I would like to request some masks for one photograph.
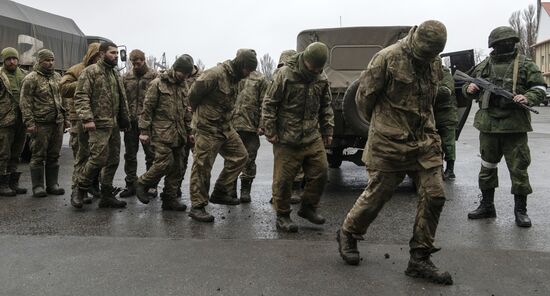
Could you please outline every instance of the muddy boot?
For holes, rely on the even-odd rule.
[[[19,187],[19,182],[21,174],[21,172],[12,172],[9,176],[9,187],[17,193],[15,194],[26,194],[27,192],[27,190],[28,189]]]
[[[337,235],[336,239],[338,243],[338,247],[340,255],[345,262],[350,265],[358,265],[361,260],[360,254],[357,247],[357,241],[364,240],[363,236],[355,234],[349,233],[341,228],[337,231]]]
[[[284,232],[295,233],[299,230],[296,224],[291,220],[290,215],[291,214],[277,214],[276,224],[276,228],[279,230]]]
[[[154,198],[158,197],[158,181],[157,183],[153,185],[155,186],[151,186],[147,188],[146,192],[149,196],[150,199],[154,199]]]
[[[325,218],[319,215],[316,208],[310,205],[303,205],[303,203],[299,211],[297,212],[298,216],[299,216],[305,219],[314,224],[316,224],[320,225],[325,223]]]
[[[469,219],[473,219],[496,218],[496,211],[494,205],[494,197],[495,189],[490,189],[486,190],[482,190],[482,198],[479,207],[475,210],[467,214]]]
[[[188,207],[182,202],[180,198],[172,196],[173,197],[167,196],[164,192],[160,194],[160,196],[162,200],[162,210],[167,211],[185,211]]]
[[[138,181],[137,180],[135,188],[136,194],[136,195],[139,201],[144,204],[148,204],[150,201],[151,197],[148,193],[147,189],[145,185]]]
[[[70,202],[72,206],[80,210],[83,206],[85,197],[86,198],[88,198],[88,190],[77,187],[74,187],[72,190]]]
[[[32,189],[33,193],[33,197],[37,197],[39,198],[48,196],[44,188],[44,168],[42,167],[33,167],[35,168],[30,168],[31,174]]]
[[[290,201],[291,204],[297,204],[301,203],[302,187],[302,182],[300,181],[294,181],[292,187],[292,193]]]
[[[126,182],[126,188],[121,192],[119,196],[122,198],[126,198],[134,196],[136,193],[136,187],[135,183],[137,182]]]
[[[199,207],[201,208],[191,208],[190,213],[188,214],[192,219],[197,221],[200,222],[213,222],[214,220],[214,216],[213,216],[206,211],[204,207]]]
[[[16,191],[9,187],[9,175],[5,174],[7,175],[0,175],[0,196],[10,197],[15,196],[16,196]]]
[[[515,221],[517,226],[522,227],[531,227],[532,225],[531,219],[529,217],[527,213],[526,204],[527,196],[525,195],[514,195],[515,206],[514,207]]]
[[[434,283],[448,285],[452,285],[453,281],[451,275],[447,272],[439,272],[439,270],[433,263],[430,259],[430,253],[425,250],[418,249],[416,250],[411,250],[411,255],[405,274],[408,276],[418,278],[423,278],[428,280]]]
[[[66,194],[64,189],[59,187],[58,180],[59,170],[59,166],[52,166],[50,167],[46,167],[46,191],[48,194],[55,195],[62,195]]]
[[[454,173],[454,160],[449,160],[448,162],[447,160],[446,168],[443,174],[443,179],[446,180],[454,180],[456,177]]]
[[[87,193],[86,195],[83,199],[83,203],[86,204],[91,204],[93,201],[94,196],[93,198],[93,196],[89,196]]]
[[[235,197],[230,193],[226,192],[222,190],[215,186],[214,190],[211,195],[209,201],[212,203],[217,204],[232,205],[236,205],[240,204],[240,203],[239,199]]]
[[[113,188],[112,186],[102,185],[101,188],[101,198],[98,205],[99,208],[123,208],[126,206],[126,202],[124,201],[119,200],[114,196],[113,192]]]
[[[241,179],[240,199],[240,202],[243,203],[250,203],[251,201],[251,191],[252,179]]]

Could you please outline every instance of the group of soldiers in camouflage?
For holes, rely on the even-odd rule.
[[[324,224],[325,220],[317,211],[327,178],[328,163],[325,148],[331,146],[334,123],[330,87],[323,70],[329,57],[329,50],[325,44],[315,41],[302,52],[284,51],[271,82],[256,71],[258,63],[255,50],[240,48],[235,57],[201,73],[189,55],[182,54],[167,71],[159,74],[146,66],[144,53],[138,49],[129,53],[133,69],[121,77],[117,71],[118,51],[115,43],[90,44],[82,63],[71,67],[62,78],[53,70],[54,54],[46,49],[40,50],[34,71],[28,74],[17,67],[18,53],[14,48],[6,48],[1,53],[4,64],[0,72],[0,196],[11,196],[27,193],[19,185],[18,158],[24,143],[24,131],[30,134],[32,156],[30,166],[33,196],[42,197],[48,194],[65,194],[58,184],[59,154],[64,129],[70,127],[74,164],[71,204],[77,209],[92,201],[93,196],[100,198],[99,207],[124,208],[127,202],[117,199],[113,179],[118,166],[121,142],[120,131],[124,131],[126,187],[119,197],[135,196],[145,205],[157,195],[158,182],[164,177],[162,196],[162,210],[185,211],[187,207],[181,200],[181,186],[191,149],[194,157],[190,180],[191,218],[203,222],[213,222],[215,217],[206,210],[208,202],[229,205],[251,202],[251,186],[256,173],[255,161],[262,134],[273,144],[274,159],[272,201],[277,216],[276,226],[280,231],[295,232],[299,229],[290,217],[293,192],[301,189],[299,216],[315,224]],[[433,244],[445,197],[442,180],[454,178],[456,115],[455,87],[450,70],[444,67],[439,56],[446,44],[447,34],[445,26],[440,21],[430,20],[412,28],[405,38],[377,53],[361,76],[356,102],[370,123],[369,134],[363,157],[369,176],[367,187],[354,204],[337,233],[338,248],[343,261],[356,266],[361,260],[357,244],[405,176],[409,175],[416,184],[419,200],[410,247],[410,261],[405,272],[408,276],[425,278],[436,283],[453,284],[449,272],[440,272],[429,257],[440,249]],[[482,164],[478,182],[483,195],[479,207],[467,216],[471,219],[496,217],[494,194],[498,185],[497,164],[504,155],[511,175],[517,226],[531,227],[526,207],[527,195],[531,193],[527,171],[530,161],[527,134],[531,129],[529,113],[515,104],[538,105],[545,96],[545,83],[539,70],[533,62],[518,52],[514,45],[520,40],[517,33],[509,27],[498,27],[489,35],[489,46],[494,49],[488,58],[471,70],[471,75],[483,78],[516,94],[512,102],[496,96],[474,84],[465,84],[462,90],[464,96],[480,102],[474,125],[480,132],[480,147]],[[224,166],[210,195],[211,169],[218,153],[224,158]],[[137,177],[137,153],[140,141],[145,152],[146,172]],[[237,193],[237,178],[241,174],[240,199]],[[447,164],[443,172],[443,159]]]

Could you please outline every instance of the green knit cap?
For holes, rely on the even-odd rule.
[[[303,53],[304,60],[316,68],[322,68],[325,64],[328,59],[329,52],[328,48],[324,43],[318,42],[314,42],[307,46]]]
[[[175,61],[172,67],[175,71],[180,72],[186,74],[191,74],[194,68],[194,63],[193,58],[189,55],[187,54],[183,54]]]
[[[54,54],[51,50],[47,49],[42,49],[37,52],[38,61],[40,63],[47,59],[53,59],[55,58]]]
[[[240,70],[244,69],[252,71],[256,70],[258,63],[256,52],[252,49],[246,49],[242,48],[244,49],[239,49],[236,56],[232,61],[233,66]]]
[[[19,59],[19,54],[17,50],[15,48],[11,47],[6,47],[1,51],[0,55],[3,61],[9,58],[14,58]]]

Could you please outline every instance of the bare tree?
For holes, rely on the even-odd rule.
[[[274,61],[268,53],[265,53],[260,59],[260,72],[264,75],[267,80],[271,81],[273,77],[273,72],[275,68],[275,63]]]
[[[199,71],[204,71],[205,69],[205,65],[202,61],[201,59],[198,59],[196,63],[196,66],[201,70]]]
[[[534,48],[531,47],[536,43],[537,32],[537,28],[538,22],[537,15],[535,7],[531,4],[525,10],[516,11],[511,15],[509,19],[509,23],[512,28],[517,31],[520,37],[520,41],[518,45],[518,48],[521,53],[529,57],[534,57]]]

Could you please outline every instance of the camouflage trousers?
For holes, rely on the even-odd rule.
[[[59,160],[63,137],[63,133],[64,123],[47,123],[49,124],[36,123],[36,131],[30,135],[30,143],[31,157],[29,166],[32,168],[43,168],[44,166],[49,167],[59,166]]]
[[[248,158],[248,154],[239,136],[236,132],[232,133],[228,136],[221,134],[212,134],[195,131],[195,144],[193,154],[193,162],[190,181],[190,191],[192,206],[195,208],[203,207],[208,204],[210,182],[212,167],[218,153],[224,158],[224,167],[217,179],[215,186],[218,190],[228,193],[233,191],[234,183],[247,162]]]
[[[278,214],[287,214],[291,212],[290,202],[292,191],[292,184],[300,170],[303,169],[305,181],[305,185],[302,197],[302,204],[314,207],[318,206],[321,197],[324,191],[328,176],[328,164],[325,147],[321,138],[319,138],[314,142],[304,147],[296,147],[280,144],[273,144],[274,161],[273,182],[272,186],[273,206]]]
[[[258,149],[260,148],[260,139],[257,133],[253,132],[239,131],[238,133],[248,153],[248,160],[240,176],[241,180],[251,180],[255,178],[256,174],[256,165],[255,161],[257,156]]]
[[[119,164],[120,156],[120,149],[121,141],[119,129],[117,126],[112,128],[98,128],[93,131],[88,131],[88,138],[89,156],[83,166],[78,178],[78,186],[81,188],[89,188],[92,184],[95,178],[100,175],[99,181],[102,186],[112,186],[114,177]]]
[[[442,126],[437,128],[437,132],[441,138],[442,144],[442,148],[444,155],[444,161],[452,161],[456,160],[456,126]]]
[[[73,153],[74,162],[72,179],[73,187],[78,183],[78,177],[82,172],[84,165],[88,159],[90,154],[89,147],[88,137],[88,133],[84,129],[80,120],[76,121],[71,121],[70,138],[69,143]]]
[[[481,167],[479,175],[479,188],[482,190],[492,189],[498,187],[498,164],[502,158],[504,156],[510,175],[512,184],[511,193],[515,195],[527,195],[533,192],[530,184],[527,170],[531,160],[527,133],[485,133],[481,132],[479,137],[480,141]]]
[[[184,174],[184,170],[182,169],[186,151],[184,145],[177,145],[175,146],[159,142],[153,142],[152,145],[155,155],[154,160],[152,165],[144,174],[140,176],[138,182],[149,187],[156,185],[164,175],[164,184],[163,193],[169,197],[175,197],[183,179]]]
[[[136,127],[124,133],[124,137],[125,151],[124,158],[125,162],[124,165],[124,169],[126,174],[125,181],[128,183],[134,183],[137,179],[137,156],[140,142],[139,137],[140,132],[137,128],[138,124],[137,121],[132,122],[132,127]],[[146,167],[147,171],[151,166],[156,156],[153,150],[151,145],[142,143],[142,147],[144,151],[145,155]]]
[[[433,243],[437,228],[441,211],[445,202],[445,197],[440,166],[429,169],[416,171],[385,172],[367,169],[369,177],[367,186],[345,218],[342,228],[351,233],[362,235],[366,233],[367,229],[375,219],[386,202],[390,200],[395,190],[407,174],[412,178],[417,186],[417,192],[419,196],[419,201],[417,205],[417,211],[413,231],[413,235],[409,243],[411,250],[416,249],[426,249],[432,251],[436,250]]]
[[[23,150],[26,138],[25,127],[19,115],[15,124],[11,126],[0,128],[0,175],[13,173],[17,171],[17,167],[19,163],[19,159]]]

